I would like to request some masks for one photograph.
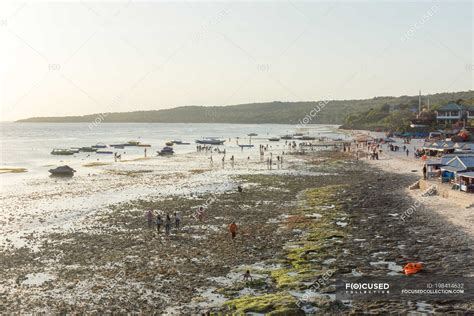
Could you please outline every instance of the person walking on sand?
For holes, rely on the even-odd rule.
[[[235,222],[236,221],[232,222],[229,226],[229,230],[231,234],[232,240],[232,242],[235,238],[237,233],[237,226]]]
[[[146,215],[148,224],[148,227],[151,228],[153,223],[153,214],[152,210],[149,210]]]
[[[180,228],[181,218],[179,213],[177,212],[174,213],[175,223],[175,228],[178,229]]]
[[[161,226],[163,225],[163,221],[160,215],[157,215],[156,224],[157,232],[160,233]]]
[[[409,155],[409,151],[410,150],[406,149],[406,154],[407,158]]]
[[[251,275],[249,270],[247,270],[243,275],[243,281],[246,282],[251,281],[252,283],[253,279]]]
[[[167,213],[166,217],[165,226],[165,231],[166,235],[169,235],[171,230],[171,219],[169,215]]]

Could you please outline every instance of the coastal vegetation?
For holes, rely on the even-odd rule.
[[[319,111],[306,123],[311,124],[339,124],[355,122],[353,126],[358,126],[356,118],[352,117],[350,122],[346,122],[348,118],[354,115],[360,115],[369,111],[375,111],[370,124],[375,126],[379,118],[383,119],[384,109],[381,113],[376,113],[379,107],[394,108],[408,106],[408,109],[414,106],[416,109],[418,102],[418,96],[401,96],[397,97],[387,96],[361,100],[331,100],[319,101],[285,102],[280,101],[223,106],[186,106],[169,109],[146,111],[107,113],[99,113],[81,116],[53,117],[37,117],[20,120],[16,122],[65,122],[69,123],[80,122],[93,123],[100,116],[100,122],[129,122],[150,123],[154,122],[175,123],[250,123],[300,124],[304,118],[315,109],[321,108],[321,104],[325,104],[324,109]],[[430,99],[431,104],[442,104],[460,99],[468,100],[474,97],[474,91],[463,91],[465,92],[441,93],[423,96]],[[397,116],[387,119],[391,121],[397,121]],[[405,112],[399,114],[402,118]]]

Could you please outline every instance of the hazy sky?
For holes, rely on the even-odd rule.
[[[78,115],[101,112],[158,109],[187,105],[222,105],[280,100],[284,101],[367,98],[383,95],[415,95],[420,88],[425,93],[432,93],[473,89],[473,2],[382,2],[378,1],[306,2],[291,1],[231,2],[143,2],[133,1],[111,2],[33,2],[0,3],[0,29],[1,121],[36,116]]]

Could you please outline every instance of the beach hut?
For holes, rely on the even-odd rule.
[[[474,155],[457,155],[447,162],[445,166],[440,166],[441,174],[441,182],[443,183],[447,182],[451,182],[457,178],[462,173],[474,171]]]
[[[460,190],[469,193],[474,193],[474,172],[467,172],[459,174],[459,178]]]

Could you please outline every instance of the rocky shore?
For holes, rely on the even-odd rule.
[[[234,182],[243,185],[243,193],[233,190],[217,194],[205,193],[189,197],[171,196],[167,198],[141,199],[114,204],[97,212],[88,230],[72,229],[39,237],[32,234],[31,240],[40,245],[38,249],[24,248],[5,248],[0,255],[0,313],[44,312],[49,313],[121,313],[128,312],[166,314],[200,314],[209,312],[242,313],[248,312],[287,315],[328,313],[448,312],[468,313],[473,311],[474,304],[460,301],[406,302],[354,302],[345,304],[335,301],[333,284],[336,276],[351,275],[389,276],[401,274],[401,267],[408,261],[423,261],[427,269],[422,273],[464,276],[474,276],[472,240],[422,206],[406,220],[401,219],[402,213],[415,203],[414,199],[405,195],[403,190],[416,180],[415,176],[387,173],[340,153],[319,152],[304,157],[306,164],[292,164],[288,167],[295,173],[235,175]],[[179,211],[184,219],[181,230],[174,229],[170,237],[146,227],[145,212],[149,209],[158,209],[168,213]],[[235,220],[239,227],[237,239],[232,242],[226,226]],[[206,221],[200,222],[195,217],[195,209],[201,205],[206,207]],[[322,279],[328,280],[311,296],[304,296],[314,283]],[[249,269],[254,281],[244,283],[242,276]],[[147,174],[136,174],[139,179]]]

